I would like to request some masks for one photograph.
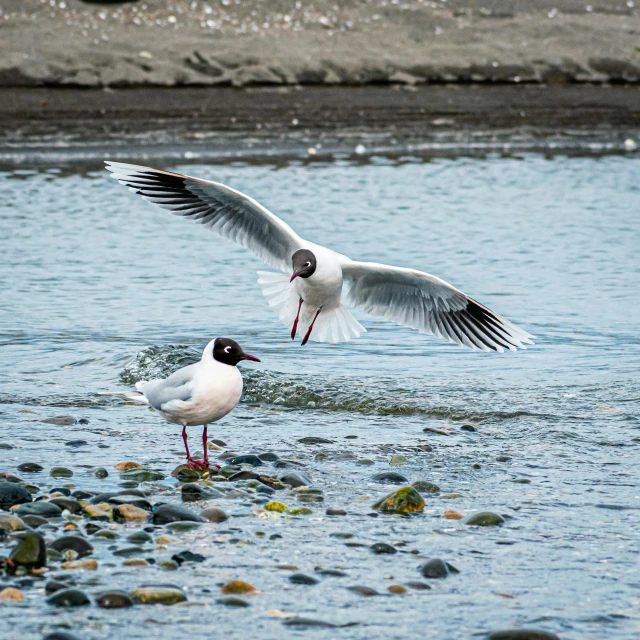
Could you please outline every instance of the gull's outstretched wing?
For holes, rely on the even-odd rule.
[[[284,271],[291,270],[291,255],[303,246],[303,240],[284,222],[253,199],[225,185],[176,173],[158,170],[142,166],[106,161],[106,167],[120,183],[149,201],[178,215],[188,218],[247,248],[268,264]]]
[[[523,344],[533,344],[531,335],[439,278],[420,271],[374,263],[350,261],[342,265],[343,274],[347,287],[346,296],[347,304],[361,308],[367,313],[394,321],[424,333],[429,333],[472,349],[501,351],[525,348]]]

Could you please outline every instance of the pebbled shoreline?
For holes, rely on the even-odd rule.
[[[436,83],[552,83],[640,83],[640,11],[634,2],[584,4],[575,0],[515,2],[457,0],[433,2],[418,0],[330,3],[323,0],[299,2],[211,2],[179,0],[156,0],[111,5],[87,4],[74,0],[6,0],[0,13],[0,35],[4,49],[0,62],[0,87],[132,87],[341,85],[396,84],[411,86]]]

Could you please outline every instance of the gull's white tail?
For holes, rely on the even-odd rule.
[[[137,392],[99,392],[98,395],[109,396],[116,396],[133,401],[140,404],[144,404],[148,405],[149,403],[148,399],[141,393],[136,391]]]
[[[282,273],[260,271],[258,282],[269,305],[277,312],[280,319],[287,327],[292,328],[298,309],[299,299],[290,283],[290,276]],[[335,310],[320,312],[309,340],[313,341],[334,343],[347,342],[360,336],[366,330],[341,303]],[[304,336],[315,314],[315,309],[310,309],[303,304],[298,327],[298,335]]]

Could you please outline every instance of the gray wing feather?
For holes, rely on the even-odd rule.
[[[177,215],[188,218],[245,247],[271,266],[285,271],[291,268],[291,256],[304,245],[302,239],[284,222],[253,199],[225,185],[176,173],[162,171],[147,167],[108,161],[105,166],[119,182],[147,200]]]
[[[378,264],[349,261],[342,266],[343,274],[347,287],[346,296],[347,304],[362,308],[367,313],[394,321],[424,333],[428,333],[475,350],[514,351],[532,343],[533,336],[439,278],[420,271]]]
[[[137,390],[141,392],[148,400],[150,405],[157,410],[162,410],[162,407],[169,402],[177,400],[185,402],[189,400],[192,396],[194,384],[194,375],[198,365],[197,363],[178,370],[165,379],[160,379],[139,382],[135,385]]]

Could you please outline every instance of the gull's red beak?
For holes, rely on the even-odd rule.
[[[241,360],[245,360],[257,362],[261,362],[260,359],[253,355],[246,353],[244,353],[241,358]]]
[[[301,274],[300,273],[299,271],[294,271],[290,279],[290,283],[291,282],[297,277]]]

